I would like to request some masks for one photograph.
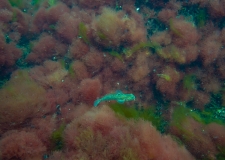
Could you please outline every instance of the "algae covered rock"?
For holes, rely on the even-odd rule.
[[[46,97],[45,99],[46,91],[28,76],[28,71],[24,70],[16,70],[12,75],[10,80],[1,88],[0,93],[0,127],[1,129],[6,127],[9,128],[16,126],[23,123],[26,119],[42,115],[48,111],[43,109],[44,106],[46,102]]]

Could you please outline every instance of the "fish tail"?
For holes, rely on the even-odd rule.
[[[98,99],[94,101],[94,107],[97,107],[98,105],[101,101],[101,99]]]

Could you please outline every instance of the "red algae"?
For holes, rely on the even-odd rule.
[[[14,14],[10,11],[6,9],[1,9],[0,12],[0,21],[3,22],[7,23],[8,22],[12,19],[13,15]]]
[[[44,106],[46,103],[46,92],[44,89],[31,79],[29,78],[28,73],[26,70],[18,70],[12,74],[10,81],[6,83],[4,87],[0,90],[0,97],[2,97],[0,100],[1,104],[0,117],[0,128],[5,128],[9,129],[22,124],[24,123],[26,119],[33,117],[41,116],[49,111],[45,110]]]
[[[141,41],[141,42],[146,40],[145,31],[142,27],[144,26],[136,20],[134,16],[133,18],[131,13],[131,17],[126,17],[124,12],[117,12],[109,8],[103,8],[102,13],[102,14],[98,16],[92,24],[94,41],[95,41],[99,44],[107,48],[112,47],[119,47],[122,43],[127,42],[125,43],[132,44]]]
[[[87,54],[90,50],[89,46],[82,41],[83,40],[77,39],[73,41],[69,48],[69,56],[75,59],[79,59],[83,56]]]
[[[101,83],[98,78],[94,79],[90,79],[86,78],[88,79],[83,79],[80,84],[79,86],[79,90],[81,97],[82,101],[88,104],[89,105],[93,105],[94,101],[100,96],[102,87]]]
[[[193,45],[197,43],[200,37],[199,33],[198,33],[196,28],[191,23],[181,19],[177,19],[173,18],[174,19],[170,19],[170,29],[172,33],[173,37],[172,39],[173,43],[177,45],[177,46],[184,47],[188,45]]]
[[[150,53],[146,52],[142,52],[144,53],[139,53],[134,66],[131,69],[128,74],[129,74],[134,82],[138,82],[139,81],[148,75],[150,71],[150,69],[148,65],[148,57]]]
[[[36,13],[34,16],[32,26],[31,31],[35,33],[39,33],[41,30],[46,29],[48,28],[47,21],[47,10],[44,8],[40,8]]]
[[[20,131],[22,132],[16,131],[12,131],[11,133],[5,134],[3,139],[0,142],[0,158],[5,160],[9,160],[13,158],[20,159],[28,160],[33,159],[41,159],[42,157],[42,153],[43,155],[46,150],[46,148],[35,133]]]
[[[65,4],[61,3],[57,3],[57,4],[51,7],[47,10],[47,14],[46,16],[48,23],[52,24],[56,24],[54,23],[58,22],[62,15],[66,14],[64,13],[69,13],[70,11],[70,10]]]
[[[16,8],[14,8],[13,11],[14,17],[16,14],[16,18],[14,18],[14,22],[13,20],[11,27],[12,30],[20,33],[24,35],[25,34],[28,32],[30,17],[26,14],[25,14],[20,10]]]
[[[104,5],[111,5],[115,3],[113,0],[77,0],[79,5],[82,7],[89,8],[97,8]]]
[[[162,72],[162,73],[156,75],[158,76],[156,84],[157,88],[161,93],[166,94],[169,96],[173,96],[178,93],[176,93],[177,88],[177,84],[180,80],[181,77],[180,76],[179,72],[176,71],[176,69],[170,67],[166,67]]]
[[[57,120],[53,117],[47,116],[49,117],[41,118],[34,118],[31,123],[33,126],[34,127],[30,130],[33,131],[30,133],[34,132],[38,135],[38,139],[40,139],[43,144],[48,148],[52,147],[51,146],[51,139],[48,137],[51,137],[51,135],[56,128],[57,126],[56,121]]]
[[[74,77],[80,81],[82,80],[90,77],[88,71],[87,72],[87,67],[85,65],[82,61],[76,61],[72,64],[70,65],[72,65],[71,68],[72,68],[74,73]]]
[[[116,1],[108,0],[46,0],[27,2],[19,0],[2,0],[0,4],[0,133],[0,160],[21,159],[25,160],[56,159],[63,159],[72,160],[76,159],[111,160],[161,160],[224,159],[225,138],[224,119],[225,94],[224,90],[225,68],[225,30],[224,26],[225,6],[225,0],[192,0],[188,1],[174,0],[145,1],[123,0]],[[109,94],[117,93],[116,89],[135,96],[135,101],[119,104],[123,101],[105,101],[96,107],[92,106],[95,100]],[[126,99],[126,95],[116,94],[118,98]]]
[[[10,1],[4,0],[3,0],[1,4],[0,3],[0,8],[5,8],[3,9],[11,10],[12,8],[12,7],[9,2]]]
[[[159,32],[155,34],[150,38],[152,42],[154,42],[164,46],[167,45],[171,44],[172,39],[171,41],[171,35],[166,31],[162,32]]]
[[[163,9],[163,10],[159,12],[158,16],[159,20],[160,20],[165,23],[168,23],[169,22],[171,18],[175,18],[176,16],[176,11],[169,9]]]
[[[113,158],[121,159],[127,157],[130,159],[141,159],[146,160],[150,158],[168,159],[172,156],[177,158],[182,157],[185,159],[194,159],[183,147],[178,150],[179,146],[169,137],[165,136],[161,137],[161,136],[152,125],[148,122],[141,121],[135,122],[130,122],[120,121],[115,115],[109,107],[104,106],[100,109],[94,109],[90,111],[85,113],[82,117],[73,121],[70,126],[66,127],[65,134],[66,147],[73,148],[73,152],[79,153],[79,157],[87,156],[92,155],[92,158],[105,159],[115,159]],[[165,148],[163,148],[167,146],[177,153],[167,152]],[[97,154],[104,148],[106,154]],[[76,135],[77,139],[74,139],[74,135]],[[126,149],[123,149],[126,145]]]
[[[6,67],[10,67],[14,65],[16,61],[22,54],[21,50],[17,48],[16,48],[14,43],[11,43],[7,44],[4,39],[4,36],[2,32],[0,32],[0,46],[1,44],[0,53],[0,68],[3,72],[3,68]]]
[[[206,130],[207,130],[210,136],[215,143],[217,145],[221,147],[224,147],[225,145],[225,136],[224,138],[225,132],[225,127],[222,125],[220,125],[216,123],[210,123],[210,124],[206,126]]]
[[[103,64],[104,59],[103,54],[102,52],[99,52],[95,50],[93,51],[91,51],[83,57],[82,58],[82,59],[87,67],[89,74],[93,75],[100,71],[101,68],[102,70]]]
[[[123,72],[126,68],[126,66],[124,62],[117,58],[115,58],[111,63],[110,69],[111,67],[112,71],[117,72]]]
[[[173,133],[179,137],[184,140],[187,145],[187,149],[188,147],[196,157],[201,158],[210,158],[215,159],[215,154],[218,152],[211,138],[210,137],[209,133],[205,132],[205,126],[191,118],[187,118],[181,123],[182,128],[173,128],[173,125],[172,128],[172,133]]]
[[[203,106],[210,102],[210,98],[209,94],[205,93],[206,92],[197,91],[195,92],[194,93],[195,97],[194,95],[194,101],[196,106],[195,107],[199,109],[203,109],[205,107]]]
[[[56,55],[55,50],[54,52],[57,43],[56,38],[55,40],[52,36],[48,35],[43,35],[40,39],[40,40],[35,42],[31,52],[26,59],[29,62],[34,62],[38,63],[42,61],[43,61],[43,59],[49,58],[53,56],[54,55]]]
[[[203,63],[203,65],[207,66],[208,65],[214,61],[218,56],[222,45],[220,41],[218,39],[218,35],[219,37],[218,33],[215,33],[209,36],[204,38],[204,39],[201,43],[201,50],[200,55],[202,59]]]
[[[59,62],[51,61],[45,61],[43,64],[43,66],[36,66],[30,70],[29,75],[38,83],[42,86],[46,88],[48,88],[59,85],[64,79],[68,74],[68,71],[65,69],[63,67]]]
[[[216,0],[212,1],[212,0],[207,3],[210,5],[208,5],[210,12],[210,13],[213,17],[217,18],[220,17],[218,18],[225,16],[225,10],[224,12],[225,4],[224,0]]]
[[[73,41],[74,37],[77,37],[78,35],[78,25],[80,21],[80,20],[77,19],[68,13],[64,13],[59,19],[57,25],[56,30],[59,35],[60,38],[68,43],[72,43],[72,39]]]
[[[75,106],[75,105],[71,103],[68,103],[61,108],[61,113],[60,117],[63,122],[67,124],[72,122],[74,119],[78,118],[87,112],[90,108],[90,106],[86,104],[80,104]]]

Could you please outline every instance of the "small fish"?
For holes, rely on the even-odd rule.
[[[118,102],[119,103],[124,103],[126,101],[131,101],[135,100],[135,96],[132,94],[126,94],[119,90],[118,89],[115,93],[109,94],[106,95],[101,98],[97,99],[94,103],[94,107],[97,107],[100,102],[105,101],[114,100]]]

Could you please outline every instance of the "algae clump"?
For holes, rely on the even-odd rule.
[[[89,46],[90,42],[87,35],[87,28],[83,22],[80,22],[79,25],[78,34],[81,39],[87,44],[88,44]]]
[[[60,150],[62,149],[64,144],[63,139],[63,133],[65,129],[66,125],[62,124],[59,128],[52,133],[51,137],[51,141],[53,145],[53,150]]]
[[[154,108],[142,109],[135,108],[134,106],[129,107],[124,104],[114,103],[109,105],[112,110],[116,113],[117,113],[122,116],[129,119],[134,119],[136,120],[141,119],[149,121],[151,121],[154,126],[158,129],[161,127],[162,121],[163,121],[161,117],[156,115],[155,112]]]

